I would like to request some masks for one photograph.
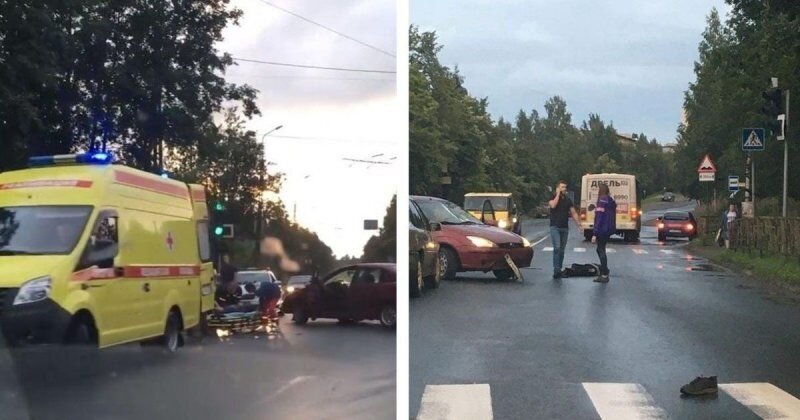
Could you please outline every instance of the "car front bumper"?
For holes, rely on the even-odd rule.
[[[508,248],[487,248],[470,247],[459,250],[459,257],[463,271],[487,271],[503,269],[508,269],[509,267],[505,259],[506,254],[510,255],[515,265],[520,268],[530,267],[533,257],[534,252],[532,247]]]
[[[59,305],[50,299],[14,306],[13,301],[19,289],[8,289],[0,289],[0,329],[5,337],[11,344],[30,343],[60,344],[64,338],[72,316]]]

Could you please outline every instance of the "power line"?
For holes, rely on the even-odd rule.
[[[353,72],[368,73],[391,74],[396,74],[396,71],[383,70],[365,69],[346,68],[309,65],[305,65],[289,63],[276,62],[234,57],[231,58],[235,61],[254,63],[288,67],[302,68],[324,70],[338,71]]]
[[[271,135],[270,138],[286,139],[299,140],[318,140],[322,141],[343,142],[363,143],[380,144],[396,144],[396,142],[386,141],[361,140],[353,139],[339,139],[331,138],[311,137],[299,136],[277,135]]]
[[[292,80],[296,79],[301,80],[320,80],[343,81],[394,81],[394,78],[381,78],[359,77],[325,77],[303,76],[277,75],[271,75],[269,76],[250,74],[229,73],[225,76],[234,77],[266,79],[283,79]]]
[[[317,26],[343,37],[347,39],[391,57],[396,59],[396,55],[390,52],[357,39],[317,22],[286,9],[272,3],[266,0],[259,0],[263,3],[271,7],[275,8],[295,17]]]

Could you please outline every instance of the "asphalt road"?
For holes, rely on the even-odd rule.
[[[395,332],[369,322],[341,326],[335,322],[315,321],[302,328],[292,324],[288,316],[283,318],[280,334],[268,337],[264,333],[190,341],[173,356],[132,345],[101,350],[94,362],[64,368],[40,350],[13,351],[0,346],[0,419],[7,419],[210,419],[394,419],[396,414],[396,347]]]
[[[800,333],[800,305],[793,297],[770,295],[749,280],[716,268],[686,251],[684,239],[658,243],[654,227],[644,227],[640,244],[625,244],[616,239],[609,246],[610,284],[597,284],[587,277],[551,280],[552,254],[548,238],[536,246],[533,268],[523,270],[524,283],[502,282],[481,273],[468,273],[410,302],[410,415],[428,419],[467,418],[486,419],[490,412],[495,419],[570,419],[663,417],[686,419],[715,419],[800,418]],[[722,389],[717,395],[700,398],[680,398],[679,387],[700,375],[717,375]],[[597,262],[593,247],[572,227],[565,263]],[[546,235],[546,220],[526,221],[525,235],[533,242]],[[654,219],[667,208],[647,211],[645,219]],[[675,207],[686,209],[688,203],[676,203]]]

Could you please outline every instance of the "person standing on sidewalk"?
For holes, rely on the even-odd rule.
[[[579,230],[581,229],[580,220],[572,202],[566,194],[567,190],[567,185],[565,181],[558,181],[554,197],[548,202],[549,206],[550,220],[550,235],[553,248],[553,279],[559,279],[563,275],[562,270],[564,257],[569,231],[568,219],[572,216]]]
[[[609,272],[607,260],[606,247],[609,237],[616,232],[616,203],[610,195],[609,188],[606,184],[599,185],[599,194],[594,212],[595,212],[592,242],[597,244],[596,251],[601,263],[599,276],[593,281],[607,284],[609,280]]]

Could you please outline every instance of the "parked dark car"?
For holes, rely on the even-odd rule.
[[[692,213],[683,211],[677,212],[667,212],[662,216],[657,218],[657,224],[658,240],[663,242],[668,237],[684,237],[690,240],[697,236],[698,224]]]
[[[322,278],[315,276],[305,287],[294,291],[284,298],[282,309],[284,313],[292,313],[294,322],[303,326],[309,319],[328,318],[337,319],[343,322],[366,320],[379,320],[383,326],[394,327],[396,323],[396,265],[388,263],[366,263],[348,266],[336,270]]]
[[[434,289],[439,287],[440,277],[438,261],[439,244],[433,239],[432,231],[440,231],[442,227],[440,223],[430,223],[416,204],[410,200],[409,205],[410,216],[409,230],[410,296],[419,298],[425,286]]]
[[[505,259],[506,254],[510,256],[516,266],[520,268],[530,267],[533,257],[534,251],[527,239],[506,230],[485,224],[454,203],[436,197],[412,196],[411,200],[418,205],[425,217],[431,222],[441,224],[441,230],[431,232],[434,239],[440,244],[439,255],[440,274],[443,279],[453,279],[458,272],[472,271],[493,272],[498,279],[511,279],[514,274]]]
[[[674,202],[675,200],[675,194],[671,192],[667,192],[663,194],[661,200],[663,202]]]

